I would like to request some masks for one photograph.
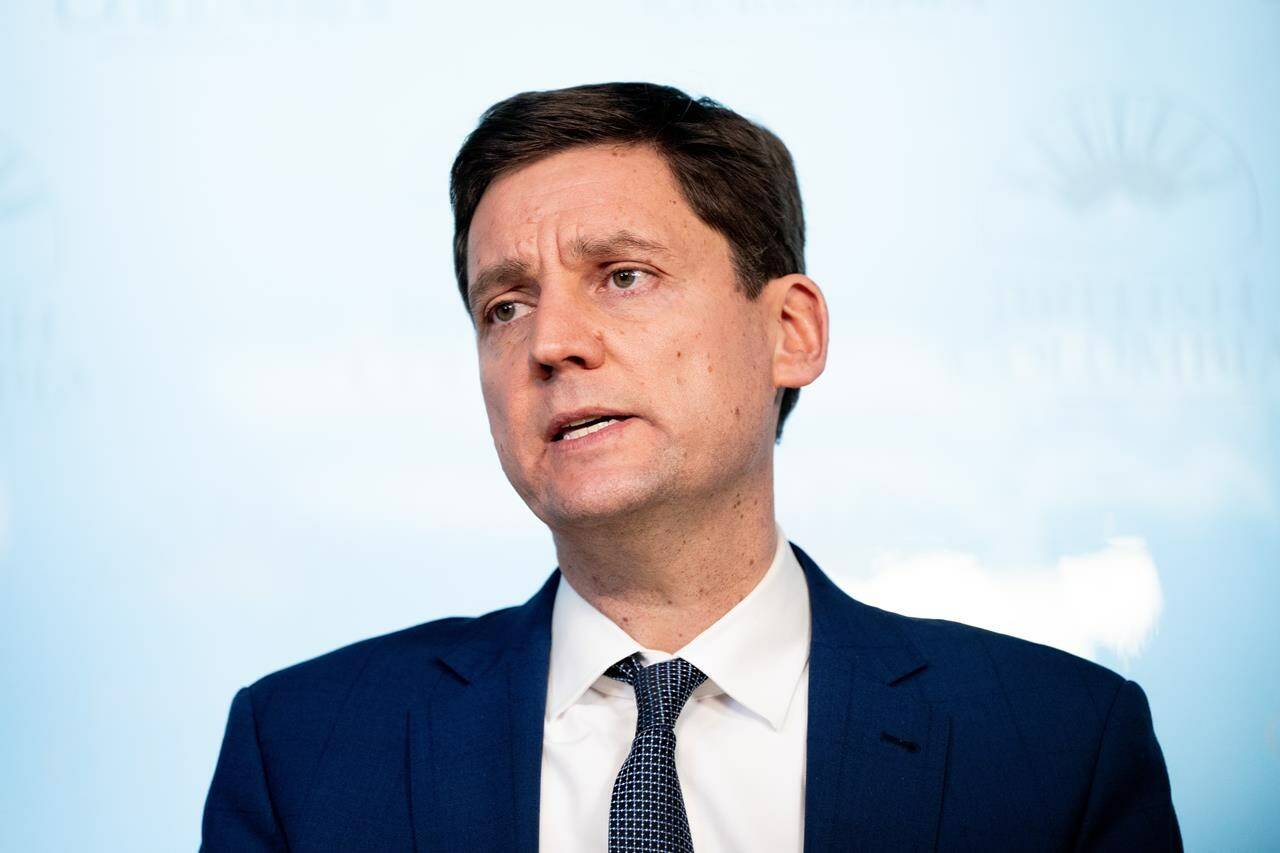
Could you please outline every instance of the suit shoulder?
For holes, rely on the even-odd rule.
[[[816,583],[821,595],[836,608],[844,609],[870,646],[886,644],[908,657],[897,661],[894,666],[913,660],[923,664],[911,672],[908,680],[928,701],[945,702],[1003,694],[1007,696],[1038,694],[1083,697],[1087,705],[1107,710],[1127,680],[1116,672],[1076,654],[1052,646],[952,620],[915,616],[889,611],[854,598],[838,588],[803,550],[791,543],[796,556],[809,573],[811,594]]]
[[[272,672],[256,680],[248,688],[259,708],[272,704],[281,694],[304,695],[313,702],[335,691],[344,691],[358,680],[396,681],[431,665],[436,656],[464,641],[474,630],[501,619],[516,608],[508,607],[478,616],[458,616],[442,618],[354,642]]]
[[[380,635],[359,640],[296,663],[262,676],[251,687],[259,692],[279,685],[341,677],[365,666],[371,656],[411,654],[416,651],[429,652],[447,647],[458,636],[460,629],[474,621],[476,617],[446,617]]]
[[[1010,694],[1074,694],[1086,696],[1093,707],[1105,711],[1127,679],[1109,668],[1076,654],[1045,644],[980,627],[949,620],[891,614],[899,628],[917,647],[942,679],[954,691],[976,692],[997,689]]]

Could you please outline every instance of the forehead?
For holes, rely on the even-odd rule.
[[[546,157],[495,180],[487,189],[474,214],[468,238],[468,271],[473,278],[477,269],[508,260],[522,260],[536,264],[547,261],[547,252],[565,257],[568,246],[609,233],[628,232],[670,247],[674,254],[702,249],[698,244],[714,234],[690,209],[663,157],[648,146],[591,146],[571,149]]]

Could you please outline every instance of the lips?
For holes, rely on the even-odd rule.
[[[552,420],[546,439],[553,442],[577,440],[605,428],[611,424],[632,417],[629,413],[596,409],[585,409],[560,414]]]

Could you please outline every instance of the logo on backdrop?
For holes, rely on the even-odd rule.
[[[219,30],[253,32],[287,29],[336,27],[361,21],[380,19],[386,16],[391,0],[261,0],[233,3],[210,0],[54,0],[55,16],[65,31],[90,33],[112,31]]]
[[[5,223],[21,217],[37,205],[42,199],[43,191],[33,169],[16,144],[0,137],[0,223]]]
[[[60,314],[57,303],[59,258],[56,208],[46,179],[26,149],[11,138],[0,133],[0,257],[5,259],[0,279],[0,409],[16,415],[0,419],[0,439],[6,439],[25,409],[21,404],[49,403],[85,389],[84,375],[74,365],[59,336]]]
[[[992,338],[1001,342],[1001,359],[1017,379],[1101,388],[1158,387],[1176,391],[1280,388],[1280,330],[1274,320],[1280,300],[1256,268],[1263,217],[1254,172],[1239,144],[1204,112],[1172,98],[1108,92],[1078,95],[1050,115],[1032,121],[1026,135],[1010,151],[991,190],[985,210],[984,228],[997,258]]]

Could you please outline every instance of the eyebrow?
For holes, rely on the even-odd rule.
[[[666,246],[628,231],[621,230],[601,239],[578,238],[569,245],[569,253],[571,257],[589,260],[598,260],[628,251],[638,251],[659,254],[668,254],[669,250]]]
[[[653,254],[669,255],[670,251],[665,245],[625,230],[620,230],[602,238],[577,238],[568,245],[568,256],[580,260],[599,261],[615,257],[629,251],[636,251]],[[468,303],[473,310],[482,297],[501,286],[532,279],[532,270],[528,263],[519,259],[509,258],[482,269],[468,288]]]
[[[516,259],[507,259],[482,269],[468,288],[467,294],[469,307],[474,311],[477,304],[483,296],[503,285],[532,278],[531,269],[526,262]]]

